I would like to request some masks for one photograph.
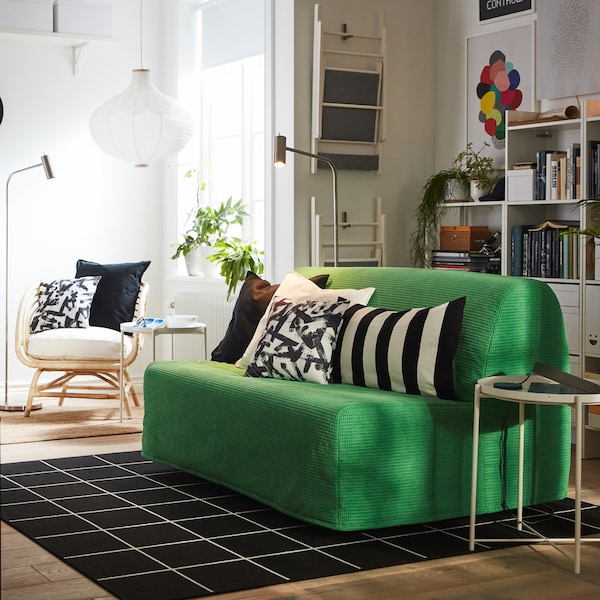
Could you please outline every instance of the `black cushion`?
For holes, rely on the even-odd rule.
[[[102,264],[78,259],[76,267],[76,277],[102,275],[92,302],[89,324],[93,326],[105,327],[119,331],[121,323],[132,321],[135,311],[135,307],[141,284],[143,274],[150,264],[150,260],[132,263]]]
[[[233,364],[242,357],[255,332],[257,326],[279,286],[261,278],[249,270],[241,289],[233,310],[233,315],[223,339],[213,351],[211,357],[213,361],[225,362]],[[312,277],[311,281],[324,290],[328,280],[328,274]]]

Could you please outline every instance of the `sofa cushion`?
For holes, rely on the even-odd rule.
[[[332,357],[344,313],[351,303],[347,299],[335,302],[311,301],[291,302],[285,298],[274,302],[270,310],[265,332],[259,342],[255,353],[246,371],[246,376],[255,377],[276,378],[297,381],[309,381],[321,384],[331,383]]]
[[[33,315],[30,327],[31,333],[37,333],[48,329],[69,328],[85,328],[89,326],[90,311],[94,295],[101,277],[82,277],[75,279],[64,279],[47,282],[41,282],[39,288],[38,305]]]
[[[120,333],[108,328],[90,327],[83,329],[52,329],[31,335],[28,342],[28,354],[34,358],[50,360],[94,360],[115,362],[120,360],[120,348],[121,338]],[[124,358],[130,355],[133,345],[133,338],[124,335]]]
[[[102,279],[92,303],[90,318],[90,324],[94,326],[106,327],[119,331],[121,323],[132,321],[143,275],[151,261],[144,261],[132,263],[102,264],[78,259],[76,266],[76,276],[102,275]]]
[[[462,297],[431,308],[418,308],[399,312],[378,308],[354,305],[345,314],[334,359],[333,380],[339,382],[405,393],[450,399],[454,399],[453,360],[457,351],[466,298]]]
[[[272,284],[268,281],[249,271],[241,288],[233,310],[233,314],[224,337],[219,344],[213,351],[211,357],[213,361],[225,362],[233,364],[241,358],[253,335],[273,296],[279,287],[279,284]],[[309,279],[320,288],[324,288],[328,279],[328,274],[314,276]]]
[[[308,300],[314,300],[334,302],[341,298],[347,299],[354,303],[366,304],[376,289],[372,287],[361,289],[322,289],[312,281],[293,271],[289,271],[276,291],[269,305],[277,299],[284,298],[295,301]],[[243,355],[235,364],[240,368],[246,369],[255,353],[259,342],[265,331],[268,315],[268,310],[260,320],[255,332]]]

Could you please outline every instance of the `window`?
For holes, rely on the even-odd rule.
[[[264,240],[265,174],[264,153],[264,56],[260,55],[202,70],[201,135],[201,155],[207,163],[206,176],[208,197],[211,204],[216,204],[232,196],[234,201],[242,198],[253,218],[245,221],[242,236],[247,239],[255,240],[262,248]]]
[[[188,106],[194,106],[196,131],[192,140],[180,157],[186,168],[201,168],[201,181],[206,182],[206,188],[201,194],[200,202],[216,205],[230,197],[235,201],[243,199],[252,218],[244,220],[243,230],[231,232],[257,244],[262,249],[265,245],[265,14],[265,0],[209,0],[194,3],[194,24],[184,23],[186,34],[181,36],[180,61],[183,65],[180,77],[180,96]],[[179,177],[179,230],[185,229],[185,219],[195,201],[194,191],[188,188],[195,182],[183,182]]]

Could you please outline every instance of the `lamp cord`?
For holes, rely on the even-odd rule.
[[[143,13],[143,0],[140,0],[139,6],[140,10],[140,67],[143,68]]]

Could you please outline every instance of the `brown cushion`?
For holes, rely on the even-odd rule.
[[[213,361],[225,362],[233,364],[242,357],[255,332],[256,328],[268,305],[280,284],[273,284],[248,270],[246,278],[240,290],[238,298],[234,307],[233,314],[224,337],[212,353],[211,357]],[[326,286],[328,279],[328,274],[314,276],[310,280],[322,289]]]

